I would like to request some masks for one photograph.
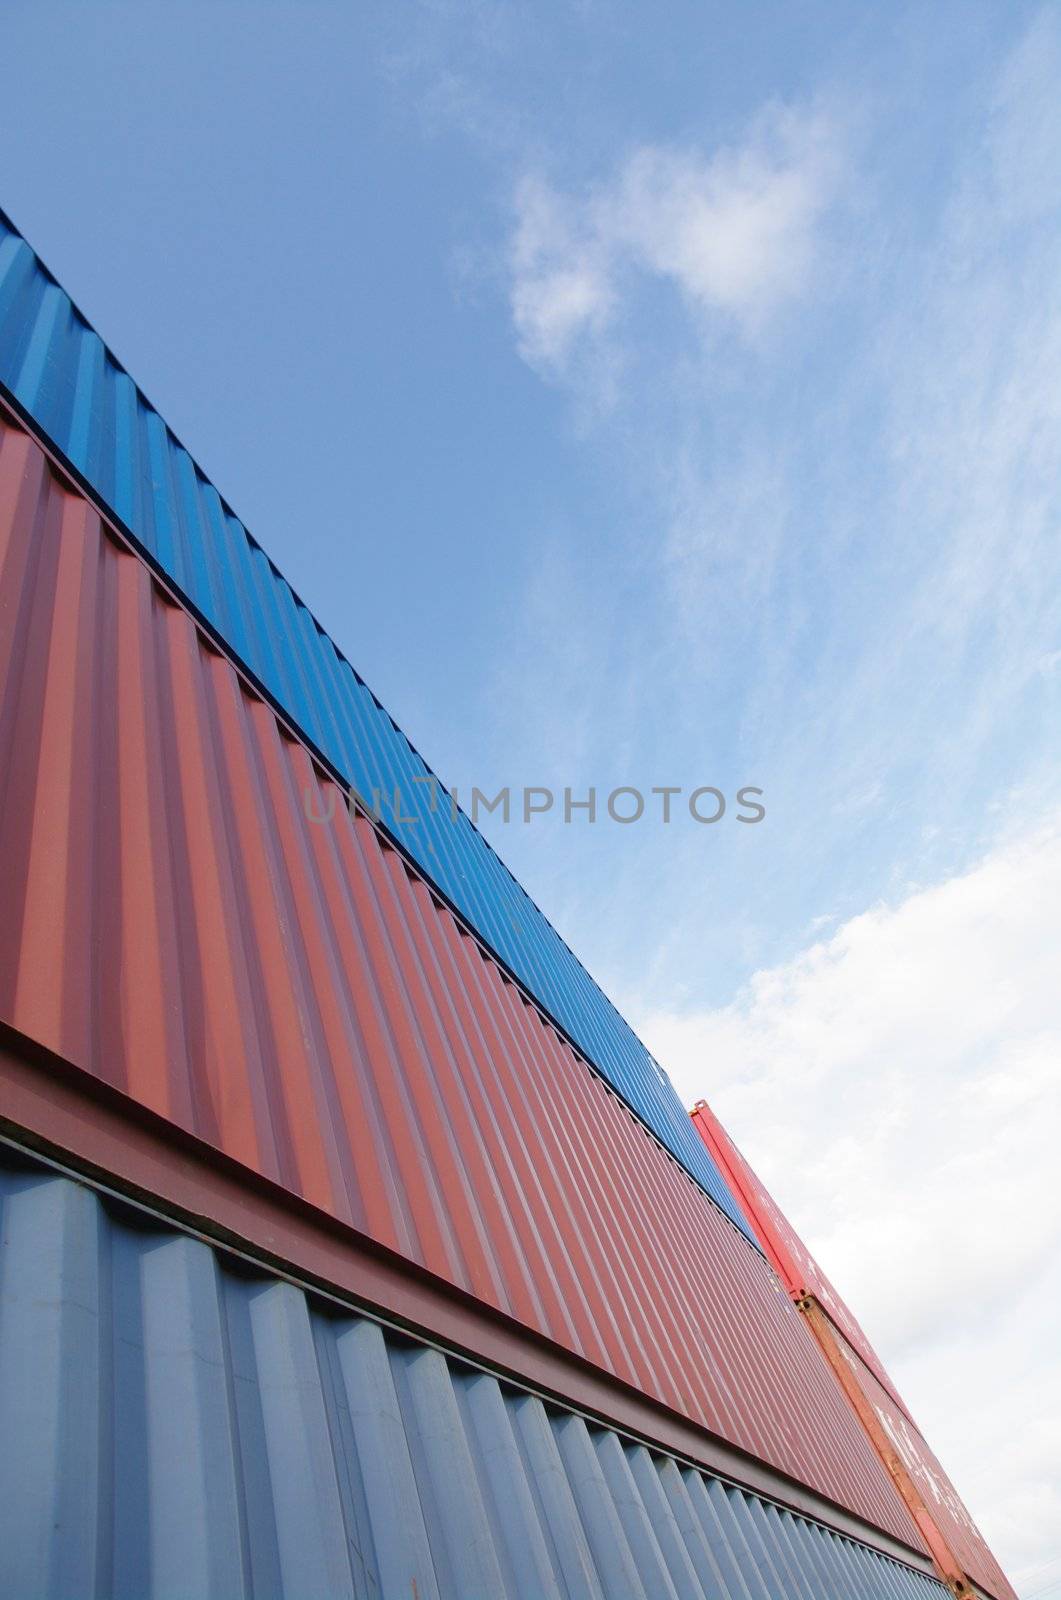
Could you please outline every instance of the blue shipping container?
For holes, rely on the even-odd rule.
[[[372,804],[372,794],[416,796],[430,769],[3,213],[0,211],[0,385],[81,477],[347,785]],[[440,784],[440,803],[412,828],[389,806],[382,819],[403,848],[599,1072],[754,1244],[754,1234],[660,1066],[464,813],[453,814]]]
[[[99,1595],[229,1600],[266,1595],[282,1600],[792,1600],[947,1600],[944,1587],[921,1571],[508,1383],[222,1252],[201,1240],[0,1144],[0,1591],[16,1600],[77,1600]]]

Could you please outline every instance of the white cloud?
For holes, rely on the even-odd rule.
[[[1056,1173],[1061,1134],[1061,818],[1019,840],[1001,845],[967,873],[856,917],[782,967],[757,973],[730,1006],[709,1013],[644,1016],[640,1030],[687,1101],[708,1097],[859,1317],[1003,1563],[1016,1578],[1052,1557],[1061,1513],[1061,1373],[1061,1187]]]
[[[602,330],[611,315],[616,297],[611,283],[607,248],[581,222],[576,208],[540,181],[529,177],[520,184],[517,195],[518,222],[511,245],[512,310],[522,354],[532,365],[548,367],[561,365],[574,338],[585,329]]]
[[[563,601],[587,655],[608,669],[575,687],[596,770],[622,741],[632,754],[626,777],[764,785],[771,819],[753,838],[638,835],[638,852],[619,839],[597,880],[570,830],[535,867],[541,903],[571,908],[563,930],[593,969],[626,994],[726,998],[746,971],[790,954],[812,917],[850,912],[914,878],[932,882],[969,864],[998,827],[998,809],[1041,815],[1061,794],[1053,731],[1061,710],[1061,536],[1061,238],[1056,201],[1061,160],[1061,28],[1047,15],[982,73],[942,129],[932,117],[893,169],[889,130],[919,118],[924,82],[865,89],[852,85],[851,102],[875,102],[876,129],[806,113],[794,133],[748,136],[757,169],[806,172],[811,197],[800,312],[777,319],[766,338],[723,337],[731,312],[698,313],[690,290],[619,258],[593,261],[614,298],[553,348],[553,368],[578,412],[599,389],[601,348],[622,353],[615,406],[599,406],[581,437],[602,484],[608,555],[574,569]],[[613,210],[633,157],[574,205],[572,181],[542,228],[564,254],[572,240],[617,236]],[[541,618],[536,607],[512,631],[533,693]],[[665,215],[672,172],[718,161],[671,152],[647,185]],[[566,700],[543,692],[536,720],[546,741]],[[604,542],[583,508],[570,542]],[[599,917],[600,893],[637,915]],[[506,846],[517,872],[527,869],[514,836]]]
[[[816,249],[816,228],[833,194],[837,175],[836,130],[823,115],[776,110],[759,117],[743,143],[711,151],[662,145],[637,147],[615,172],[576,196],[562,194],[539,178],[525,178],[516,192],[516,224],[510,245],[511,303],[521,355],[542,370],[561,370],[581,335],[600,335],[613,324],[639,277],[671,282],[696,315],[722,315],[749,332],[803,286]]]
[[[646,142],[582,184],[572,176],[519,189],[508,281],[523,357],[583,405],[593,399],[602,477],[628,484],[629,526],[615,516],[616,569],[637,574],[636,607],[599,562],[564,603],[587,657],[608,667],[579,699],[579,727],[599,763],[624,739],[644,772],[659,758],[716,774],[724,762],[768,787],[769,825],[710,854],[701,838],[617,840],[594,881],[587,848],[554,834],[555,877],[538,894],[613,993],[690,1100],[704,1093],[725,1117],[864,1322],[996,1550],[1017,1581],[1056,1557],[1060,1510],[1061,1186],[1055,1177],[1061,1124],[1061,838],[1055,825],[970,863],[998,827],[1016,831],[1057,803],[1056,723],[1061,631],[1061,387],[1061,98],[1061,27],[1047,8],[959,86],[940,75],[929,115],[923,64],[883,79],[872,62],[849,92],[875,126],[856,151],[851,123],[813,110],[759,116],[733,145]],[[759,972],[727,1007],[687,1013],[688,995],[731,993],[731,978],[806,942],[802,955]],[[544,739],[566,700],[542,696]],[[628,637],[628,675],[610,647],[620,625]],[[599,405],[601,361],[618,403]]]
[[[706,310],[720,310],[753,323],[802,286],[815,248],[815,227],[831,194],[836,174],[832,127],[821,117],[799,117],[791,113],[765,118],[743,146],[722,149],[712,156],[662,147],[637,150],[625,166],[615,195],[605,210],[612,231],[644,268],[674,281],[692,304]]]

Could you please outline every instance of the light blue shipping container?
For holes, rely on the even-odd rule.
[[[929,1576],[775,1504],[690,1466],[225,1253],[203,1240],[0,1143],[0,1592],[9,1600],[242,1600],[824,1600],[946,1600],[947,1590]]]

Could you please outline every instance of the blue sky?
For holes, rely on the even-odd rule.
[[[686,1099],[705,1093],[730,1121],[899,1369],[928,1432],[1015,1573],[1053,1561],[1061,1509],[1057,1447],[1033,1439],[1048,1368],[998,1383],[992,1414],[974,1417],[949,1375],[978,1391],[1056,1314],[1057,1184],[1058,928],[1042,906],[1056,883],[1061,642],[1061,27],[1056,9],[1018,5],[685,5],[436,3],[368,8],[323,4],[38,4],[4,15],[3,204],[444,779],[482,785],[762,787],[766,822],[486,825],[503,856],[671,1070]],[[994,1272],[1006,1282],[1009,1312],[973,1341],[952,1319]],[[1000,1474],[967,1464],[989,1441]],[[889,1285],[917,1280],[898,1317]]]
[[[367,21],[342,6],[38,7],[5,22],[8,45],[27,64],[7,95],[7,208],[442,776],[459,785],[701,785],[765,789],[768,824],[681,825],[488,827],[504,856],[606,986],[637,1003],[723,1003],[756,966],[793,954],[807,935],[906,882],[927,880],[970,858],[1014,788],[1037,783],[1060,683],[1041,575],[1009,571],[999,548],[980,551],[987,497],[1011,493],[1018,451],[958,485],[936,467],[941,450],[961,461],[996,417],[984,385],[1013,331],[1003,320],[967,340],[984,298],[1006,291],[996,252],[1020,238],[1010,282],[1050,270],[1031,215],[970,239],[1002,182],[987,151],[1001,61],[1027,26],[1014,7],[895,10],[886,21],[834,6],[675,9],[668,29],[644,28],[637,7],[396,6]],[[591,300],[573,319],[563,285],[580,273]],[[700,198],[703,213],[683,242],[674,214]],[[724,260],[695,259],[708,235],[722,231]],[[1008,658],[1029,602],[1042,620]]]

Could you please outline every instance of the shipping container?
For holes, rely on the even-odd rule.
[[[691,1112],[692,1122],[741,1205],[750,1224],[776,1273],[795,1300],[812,1294],[880,1382],[891,1394],[895,1405],[905,1409],[873,1347],[855,1317],[706,1101],[700,1100]]]
[[[0,1144],[0,1540],[0,1591],[13,1600],[273,1596],[288,1600],[773,1600],[946,1600],[946,1590],[919,1565],[900,1562],[542,1397],[177,1228],[168,1220],[113,1198]]]
[[[937,1563],[938,1571],[959,1591],[965,1591],[969,1579],[1000,1600],[1018,1600],[1015,1593],[986,1544],[971,1515],[914,1422],[816,1304],[812,1301],[805,1310],[822,1348],[887,1467]]]
[[[389,831],[504,964],[739,1227],[745,1226],[740,1210],[693,1129],[666,1075],[463,812],[452,808],[440,783],[438,809],[420,806],[416,825],[404,823],[392,797],[400,790],[407,812],[432,773],[398,727],[6,217],[0,212],[0,386],[174,585],[336,774],[370,803],[379,790]]]
[[[812,1336],[762,1256],[569,1045],[368,820],[337,804],[337,788],[138,557],[107,531],[87,498],[52,472],[38,443],[10,422],[0,432],[0,818],[0,1022],[102,1082],[330,1218],[651,1399],[661,1407],[809,1488],[914,1550],[923,1543],[864,1432],[821,1361]]]
[[[965,1595],[967,1575],[996,1600],[1014,1596],[851,1313],[705,1106],[689,1120],[659,1067],[464,815],[428,809],[415,829],[371,812],[373,790],[410,792],[429,769],[18,233],[0,214],[0,1431],[0,1585],[5,1593],[165,1595],[647,1596],[894,1600],[942,1595],[930,1562]]]
[[[692,1112],[692,1120],[731,1184],[781,1281],[809,1318],[824,1355],[856,1410],[944,1571],[960,1583],[965,1576],[1001,1600],[1017,1598],[958,1493],[930,1449],[863,1330],[790,1223],[706,1102],[700,1101]]]

